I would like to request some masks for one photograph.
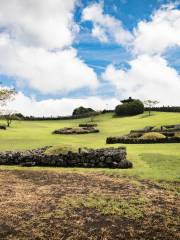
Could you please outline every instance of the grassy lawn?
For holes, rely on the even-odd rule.
[[[110,114],[106,114],[95,117],[95,122],[97,123],[101,133],[82,135],[71,135],[67,136],[50,134],[52,131],[59,128],[76,126],[80,123],[89,121],[89,119],[58,121],[17,121],[13,123],[11,128],[6,131],[0,130],[0,151],[11,150],[22,150],[39,147],[47,145],[57,146],[63,144],[70,144],[76,147],[82,147],[80,146],[97,148],[102,147],[109,147],[112,145],[106,145],[105,143],[106,137],[122,135],[128,133],[130,130],[142,128],[148,125],[154,125],[158,126],[168,124],[175,124],[180,123],[180,113],[162,113],[156,112],[148,118],[147,113],[132,117],[115,118]],[[63,169],[63,171],[102,171],[110,174],[123,176],[124,175],[137,176],[143,178],[148,178],[157,180],[178,181],[180,180],[180,169],[179,165],[180,157],[180,144],[149,144],[143,145],[127,145],[128,159],[132,161],[134,165],[133,169],[124,170],[94,169]],[[62,169],[55,169],[58,171],[62,171]],[[112,146],[119,146],[117,144]]]

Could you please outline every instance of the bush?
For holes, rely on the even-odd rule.
[[[96,113],[94,112],[96,111],[91,108],[85,108],[81,106],[81,107],[74,109],[73,114],[71,115],[75,116],[78,115],[82,115],[90,113]]]
[[[144,133],[143,136],[140,137],[140,139],[165,139],[166,137],[166,136],[160,133],[156,132],[147,132],[149,133]]]
[[[121,105],[116,106],[115,113],[118,116],[129,116],[133,115],[142,114],[144,111],[144,107],[143,103],[139,100],[134,100],[134,101],[126,103],[124,103]]]
[[[6,125],[4,124],[0,124],[0,129],[5,130],[6,130]]]
[[[178,138],[180,138],[180,132],[176,132],[174,136]]]

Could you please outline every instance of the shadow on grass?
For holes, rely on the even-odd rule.
[[[147,114],[139,116],[140,119],[145,118],[149,118],[155,116],[157,114],[151,114],[149,117],[149,114]]]

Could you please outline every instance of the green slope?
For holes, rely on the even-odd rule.
[[[67,144],[80,147],[82,146],[91,147],[109,147],[110,145],[105,144],[106,137],[122,135],[128,133],[130,130],[142,128],[148,125],[156,125],[158,126],[168,124],[175,124],[180,123],[180,113],[156,113],[148,118],[147,113],[133,117],[113,118],[111,114],[106,114],[95,117],[95,120],[101,133],[82,135],[74,135],[70,136],[56,135],[51,134],[52,131],[59,128],[66,127],[76,126],[80,123],[89,121],[88,119],[57,121],[18,121],[13,123],[11,128],[6,131],[0,130],[0,151],[9,150],[20,150],[40,147],[47,145],[54,145]],[[145,178],[149,178],[169,180],[180,180],[180,167],[179,163],[180,159],[180,144],[148,144],[146,145],[127,145],[128,157],[134,164],[134,168],[127,170],[107,170],[105,171],[114,174],[127,174],[139,176]],[[112,146],[118,146],[117,144]]]

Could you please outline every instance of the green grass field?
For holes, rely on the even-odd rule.
[[[83,135],[70,135],[72,136],[54,135],[50,133],[57,128],[76,126],[80,123],[89,121],[89,119],[55,121],[14,121],[11,127],[6,131],[0,130],[0,151],[11,150],[23,150],[41,147],[46,145],[57,146],[63,144],[70,144],[79,147],[91,147],[95,148],[104,147],[109,147],[112,145],[106,145],[105,143],[106,137],[122,135],[128,133],[130,130],[142,128],[148,125],[154,125],[158,126],[168,124],[176,124],[180,123],[180,113],[164,113],[154,112],[152,116],[148,117],[146,113],[137,116],[118,118],[113,117],[112,114],[106,114],[97,116],[94,121],[98,124],[98,128],[100,129],[100,133]],[[117,175],[126,175],[137,176],[143,178],[148,178],[156,180],[179,181],[180,179],[180,144],[149,144],[143,145],[127,145],[128,159],[132,161],[134,165],[133,169],[124,170],[94,169],[83,169],[83,171],[103,171],[110,174]],[[74,169],[63,169],[63,171],[80,171],[76,168]],[[62,171],[61,167],[58,171]],[[118,146],[117,144],[112,146]]]

